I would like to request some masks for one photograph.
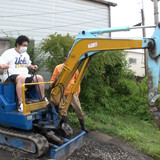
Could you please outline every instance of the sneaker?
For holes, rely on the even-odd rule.
[[[41,101],[48,101],[47,97],[45,97],[41,99],[43,100]]]
[[[21,102],[18,106],[18,111],[22,113],[23,113],[23,103]]]

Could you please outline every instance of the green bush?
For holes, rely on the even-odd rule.
[[[125,58],[125,53],[121,51],[114,51],[102,53],[92,58],[91,63],[87,72],[87,73],[82,82],[81,88],[82,88],[81,92],[80,97],[82,104],[86,111],[102,111],[107,113],[105,114],[111,114],[115,115],[117,114],[121,115],[125,114],[129,114],[137,116],[144,120],[148,120],[152,119],[148,109],[147,98],[147,79],[145,79],[141,82],[136,82],[134,73],[128,69],[128,65]]]

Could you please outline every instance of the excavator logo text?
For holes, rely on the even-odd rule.
[[[88,44],[88,48],[91,48],[98,47],[98,43],[96,42]]]

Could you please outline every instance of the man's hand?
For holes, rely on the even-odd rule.
[[[38,66],[37,65],[33,65],[33,68],[31,69],[36,70],[38,69]]]
[[[0,69],[8,69],[10,67],[8,65],[4,64],[0,64]]]
[[[31,65],[27,68],[31,69],[36,70],[38,69],[38,66],[36,65]]]

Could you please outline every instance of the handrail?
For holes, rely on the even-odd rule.
[[[23,108],[23,115],[25,115],[29,114],[33,111],[40,110],[38,109],[46,108],[46,106],[47,106],[49,102],[47,101],[36,102],[31,104],[26,104],[25,93],[25,86],[37,85],[42,84],[49,84],[52,82],[38,82],[36,83],[24,83],[22,86],[22,94]]]

